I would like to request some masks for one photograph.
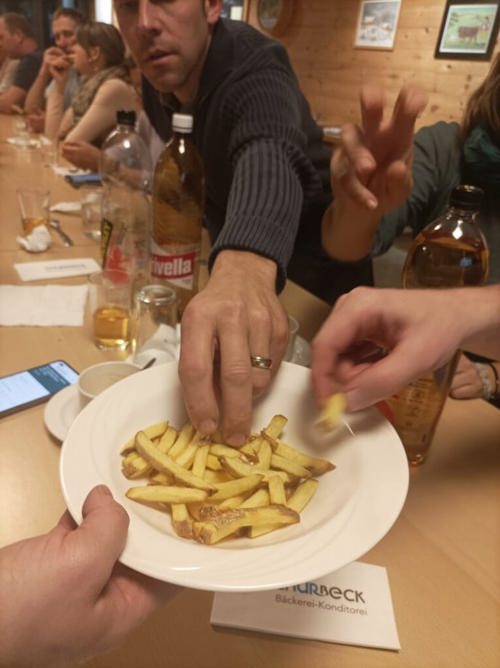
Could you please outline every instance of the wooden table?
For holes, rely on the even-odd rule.
[[[391,652],[285,638],[262,634],[215,630],[209,625],[212,593],[185,589],[130,636],[119,650],[87,662],[87,668],[301,668],[496,668],[500,662],[500,411],[481,401],[456,402],[448,399],[427,464],[411,472],[409,496],[398,520],[386,537],[361,559],[366,562],[387,567],[402,650]],[[50,436],[43,425],[43,405],[3,418],[0,422],[1,463],[0,470],[0,546],[51,529],[64,508],[58,477],[59,443]],[[32,152],[21,156],[16,148],[0,142],[0,191],[3,215],[0,230],[0,283],[20,283],[12,263],[36,259],[16,247],[15,237],[20,227],[14,191],[17,186],[30,180],[47,183],[55,201],[77,199],[80,195],[42,165],[39,156]],[[2,327],[0,331],[1,375],[61,357],[79,370],[110,355],[94,348],[83,328],[63,327],[44,328]],[[310,339],[329,310],[327,306],[296,286],[288,285],[282,298],[287,309],[301,321],[301,334]],[[55,236],[51,249],[37,259],[98,255],[97,245],[82,235],[79,217],[59,216],[76,245],[71,249],[64,249]],[[8,135],[10,118],[0,117],[0,140]],[[59,282],[82,283],[82,277]]]

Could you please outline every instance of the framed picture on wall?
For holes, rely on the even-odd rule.
[[[228,18],[234,20],[246,20],[247,16],[247,0],[224,0],[221,15],[224,18]]]
[[[435,58],[454,58],[488,60],[493,50],[497,37],[500,13],[500,0],[489,2],[483,2],[472,0],[461,2],[454,0],[447,0],[446,6],[441,25],[435,52]]]
[[[374,49],[393,49],[401,5],[401,0],[361,0],[355,39],[355,47]]]

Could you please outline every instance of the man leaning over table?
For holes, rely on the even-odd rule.
[[[0,95],[0,113],[15,113],[14,106],[23,107],[27,92],[35,79],[40,68],[42,60],[42,54],[38,47],[33,30],[28,20],[21,14],[10,12],[0,16],[0,42],[9,58],[19,60],[15,76],[11,86]]]
[[[79,25],[85,21],[84,17],[78,10],[62,7],[54,12],[52,23],[52,31],[55,45],[48,48],[44,51],[42,63],[37,76],[27,94],[24,107],[31,129],[36,132],[43,132],[45,123],[45,99],[48,86],[53,86],[51,79],[50,68],[55,67],[62,70],[69,70],[69,76],[64,90],[63,109],[66,110],[70,105],[79,83],[78,73],[72,66],[69,54],[76,41],[76,32]]]
[[[252,394],[263,391],[277,371],[287,345],[288,330],[287,318],[277,296],[288,277],[329,302],[356,285],[371,283],[371,261],[348,264],[326,258],[320,243],[320,220],[330,198],[329,175],[329,151],[304,99],[283,47],[246,24],[220,19],[221,0],[172,0],[165,2],[115,0],[114,5],[120,29],[143,75],[143,106],[158,134],[166,141],[171,133],[171,114],[178,110],[194,114],[194,137],[205,163],[207,179],[206,223],[214,246],[209,261],[211,273],[207,286],[190,302],[183,315],[180,374],[187,411],[193,423],[203,434],[214,432],[219,416],[213,380],[215,367],[220,391],[220,422],[226,440],[234,446],[243,443],[250,429]]]

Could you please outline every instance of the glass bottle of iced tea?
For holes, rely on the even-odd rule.
[[[487,280],[489,265],[489,254],[486,241],[476,221],[483,194],[482,190],[473,186],[462,185],[455,188],[452,192],[448,209],[418,234],[409,250],[403,269],[403,288],[449,288],[481,285]],[[410,464],[417,465],[424,461],[451,385],[460,353],[458,350],[452,360],[444,366],[415,381],[387,401],[392,411],[394,425],[404,445]]]

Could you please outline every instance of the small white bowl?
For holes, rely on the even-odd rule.
[[[110,361],[93,365],[82,371],[79,377],[78,386],[81,406],[82,408],[95,397],[109,387],[119,381],[141,370],[140,367],[133,363],[122,361]]]

